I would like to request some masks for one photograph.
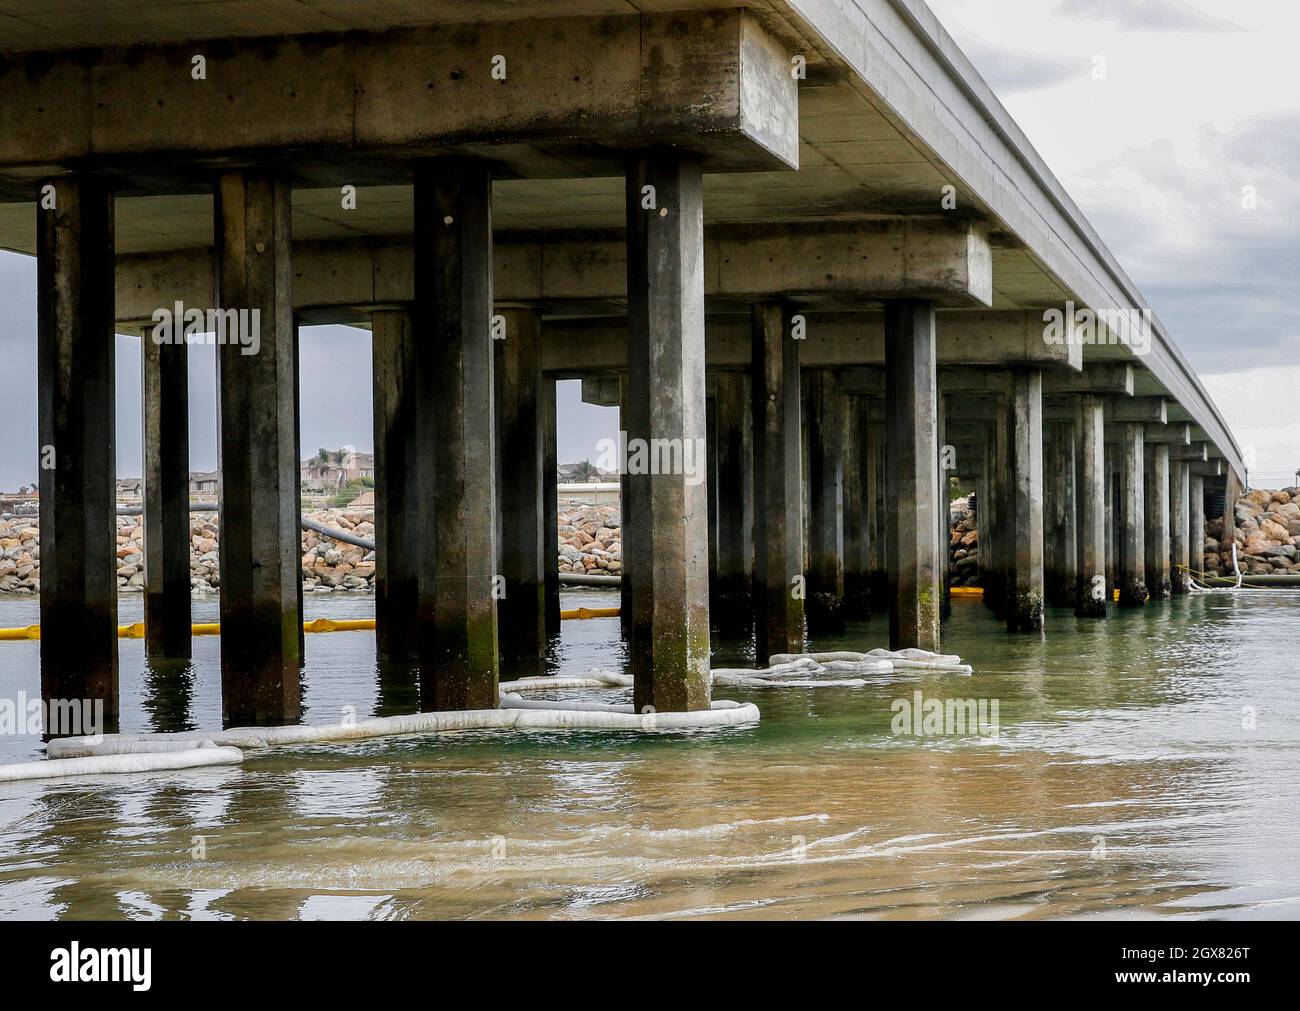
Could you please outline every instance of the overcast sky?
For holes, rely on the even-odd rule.
[[[1300,4],[1284,0],[931,0],[931,5],[1144,293],[1214,397],[1249,459],[1253,455],[1252,484],[1288,476],[1300,468],[1300,231],[1300,61],[1294,49],[1300,34]],[[32,259],[0,252],[0,490],[36,480],[35,268]],[[316,327],[303,332],[303,455],[349,443],[365,451],[372,447],[368,333],[341,327]],[[118,338],[118,474],[140,474],[139,345],[126,338]],[[579,405],[576,382],[560,393],[560,460],[595,459],[595,440],[614,433],[616,411]],[[191,433],[193,470],[215,467],[212,349],[191,350]],[[1255,209],[1243,207],[1244,187],[1254,187]]]

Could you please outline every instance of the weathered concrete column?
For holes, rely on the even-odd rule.
[[[1171,593],[1170,560],[1171,556],[1169,522],[1170,506],[1169,444],[1156,442],[1144,446],[1144,465],[1145,557],[1144,562],[1145,580],[1150,598],[1156,600],[1167,599]]]
[[[420,543],[419,592],[421,707],[425,712],[498,707],[497,611],[493,591],[496,553],[494,432],[493,405],[491,179],[485,163],[448,157],[417,165],[414,181],[415,300],[412,321],[415,340]]]
[[[294,514],[299,525],[299,547],[301,547],[302,485],[299,462],[302,458],[301,429],[301,325],[295,317],[292,346],[293,360],[291,368],[293,379],[293,418],[294,422],[293,449],[295,464],[294,501]],[[303,574],[300,567],[296,583],[299,620],[298,625],[298,647],[300,668],[306,666],[306,635],[302,619],[305,614],[304,599]]]
[[[1106,600],[1109,602],[1113,600],[1119,584],[1118,570],[1119,542],[1118,506],[1119,496],[1118,466],[1112,450],[1108,444],[1105,451],[1106,541]]]
[[[1169,519],[1170,541],[1171,591],[1174,595],[1184,595],[1190,592],[1190,500],[1189,496],[1190,464],[1187,460],[1175,460],[1171,462],[1170,479],[1170,502]]]
[[[1197,474],[1189,474],[1189,542],[1190,564],[1199,573],[1204,567],[1205,522],[1204,499],[1204,476]]]
[[[1075,610],[1079,617],[1106,617],[1110,600],[1106,586],[1107,524],[1107,491],[1109,484],[1107,479],[1104,434],[1104,401],[1094,394],[1082,394],[1079,399],[1077,456],[1078,550],[1078,581]]]
[[[496,400],[499,460],[502,479],[498,493],[501,522],[501,560],[505,594],[498,603],[499,643],[502,660],[531,664],[544,658],[546,650],[543,428],[540,356],[540,316],[535,310],[505,310],[505,339],[496,341]]]
[[[982,592],[982,601],[986,607],[996,612],[999,587],[997,564],[998,508],[998,425],[996,421],[986,427],[986,437],[982,445],[981,473],[977,493],[977,510],[979,579]]]
[[[866,402],[865,410],[868,416],[866,435],[866,496],[868,515],[867,525],[869,534],[868,557],[870,607],[873,612],[888,612],[889,606],[887,563],[888,516],[889,510],[885,497],[886,493],[885,459],[886,455],[885,426],[883,422],[883,404],[873,409],[877,402],[872,400]]]
[[[873,484],[870,478],[869,439],[869,403],[864,397],[850,394],[843,397],[844,467],[843,501],[844,517],[844,615],[846,619],[861,620],[870,616],[871,545],[873,538],[871,523],[872,516],[868,497]]]
[[[754,528],[756,620],[756,656],[762,664],[772,653],[801,652],[804,646],[804,595],[799,584],[802,579],[801,422],[799,342],[790,335],[789,314],[780,303],[764,302],[752,307],[752,381],[754,457]]]
[[[386,661],[413,661],[418,659],[418,625],[419,601],[418,568],[420,531],[415,382],[415,347],[409,314],[405,309],[372,312],[372,333],[376,542],[375,595],[377,656]]]
[[[707,709],[710,703],[705,410],[705,356],[702,168],[697,159],[673,153],[652,153],[629,162],[626,176],[629,384],[627,486],[630,517],[625,554],[636,559],[631,571],[633,620],[630,647],[635,710],[684,711]],[[681,447],[672,466],[647,466],[654,446]]]
[[[808,371],[808,434],[809,456],[808,494],[809,567],[808,572],[807,623],[810,632],[835,633],[844,629],[844,530],[843,497],[844,445],[843,407],[838,374],[832,369],[813,369]]]
[[[940,563],[936,511],[940,506],[937,478],[937,400],[934,304],[921,299],[885,303],[885,366],[887,398],[886,498],[889,505],[887,558],[891,593],[890,630],[891,649],[914,647],[938,652],[940,641]]]
[[[717,587],[713,596],[715,609],[712,618],[719,628],[738,633],[749,628],[754,620],[751,571],[753,553],[752,446],[748,378],[740,371],[719,371],[716,375],[716,410],[717,442],[714,462],[718,485],[710,497],[717,501]]]
[[[1043,528],[1042,375],[1038,369],[1015,369],[1012,374],[1011,416],[1013,429],[1011,443],[1013,461],[1012,528],[1012,549],[1009,554],[1013,569],[1010,579],[1007,621],[1009,631],[1035,631],[1043,628],[1044,614]]]
[[[223,716],[228,723],[292,723],[300,716],[301,614],[301,544],[296,494],[300,479],[297,451],[295,326],[292,313],[290,247],[290,187],[286,181],[257,171],[222,175],[217,188],[217,258],[219,302],[225,312],[248,310],[247,321],[258,330],[255,346],[227,340],[217,351],[220,436],[221,638]]]
[[[1045,599],[1049,605],[1057,607],[1075,607],[1079,579],[1077,545],[1076,483],[1075,436],[1073,422],[1045,422],[1043,446],[1044,502],[1044,543]]]
[[[546,630],[549,637],[559,636],[561,627],[559,589],[558,552],[559,545],[558,528],[558,483],[556,409],[556,381],[553,376],[543,374],[542,384],[543,464],[542,470],[543,500],[543,536],[545,615]],[[620,505],[620,524],[624,510],[622,499]]]
[[[1014,420],[1011,398],[1000,394],[995,401],[995,416],[987,464],[992,477],[990,483],[990,547],[984,583],[984,602],[1000,619],[1008,616],[1012,592],[1014,517],[1014,446],[1013,442]]]
[[[44,700],[102,701],[105,718],[114,724],[118,711],[115,478],[114,213],[112,193],[98,180],[65,176],[46,185],[54,206],[37,205],[39,504],[41,541],[40,638],[41,693]]]
[[[142,386],[144,478],[143,505],[145,589],[144,595],[145,655],[152,658],[189,658],[191,654],[190,557],[187,345],[158,340],[147,331],[142,338]]]
[[[936,512],[936,535],[938,539],[940,579],[940,615],[941,625],[947,622],[951,614],[951,547],[951,527],[949,511],[950,498],[949,481],[951,475],[950,466],[956,462],[948,458],[945,399],[936,374],[936,444],[937,448],[936,479],[939,496]]]
[[[1118,574],[1119,606],[1124,607],[1145,607],[1147,596],[1145,565],[1144,428],[1143,423],[1129,422],[1122,425],[1122,457],[1120,461],[1120,534],[1118,548]]]
[[[634,539],[633,530],[638,520],[632,512],[626,460],[620,462],[620,531],[623,568],[620,589],[620,634],[623,640],[630,642],[634,617],[633,602],[634,578],[631,574],[636,562],[629,548]],[[630,415],[629,376],[624,372],[620,377],[619,431],[621,439],[626,439]]]
[[[1225,494],[1221,544],[1227,545],[1229,552],[1235,540],[1236,526],[1236,508],[1237,500],[1240,495],[1240,484],[1235,473],[1229,467],[1225,479]]]

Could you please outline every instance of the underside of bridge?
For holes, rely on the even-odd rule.
[[[256,330],[219,348],[222,672],[227,721],[295,721],[299,712],[301,589],[298,555],[298,327],[336,321],[372,329],[375,419],[378,649],[384,658],[418,663],[425,709],[495,707],[500,660],[537,660],[554,631],[554,380],[584,378],[594,400],[620,406],[629,451],[624,474],[625,621],[638,709],[706,709],[711,616],[717,627],[754,629],[759,656],[802,649],[807,637],[871,613],[892,647],[939,648],[945,609],[949,478],[977,488],[985,600],[1013,631],[1041,631],[1047,604],[1103,618],[1116,588],[1123,607],[1185,591],[1208,485],[1241,482],[1242,459],[1221,416],[1158,319],[969,63],[919,0],[529,0],[517,3],[326,0],[186,3],[0,14],[0,246],[38,256],[40,441],[53,465],[41,471],[43,693],[117,700],[113,510],[113,331],[144,336],[148,650],[163,657],[188,651],[186,344],[158,328],[167,313],[224,309]]]

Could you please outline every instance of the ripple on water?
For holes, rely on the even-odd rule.
[[[968,679],[912,671],[875,679],[859,690],[728,691],[763,709],[761,725],[718,732],[648,735],[483,732],[249,753],[244,767],[6,787],[0,793],[0,915],[39,917],[331,918],[651,916],[796,917],[1282,916],[1296,912],[1300,873],[1291,843],[1299,826],[1300,696],[1293,659],[1300,651],[1300,597],[1229,599],[1217,595],[1170,602],[1094,623],[1051,611],[1047,637],[1008,636],[978,601],[957,599],[944,645],[976,666]],[[121,643],[123,730],[216,726],[220,705],[217,640],[197,639],[194,663],[182,673],[149,668],[136,641]],[[412,693],[393,672],[377,670],[369,634],[342,633],[311,638],[304,680],[308,722],[332,722],[350,705],[358,717],[409,708]],[[893,700],[924,697],[998,700],[997,737],[900,738],[891,732]],[[555,666],[569,672],[623,664],[615,621],[566,622]],[[34,643],[3,646],[0,692],[38,691]],[[307,602],[310,617],[364,615],[371,602],[337,595]],[[875,620],[817,648],[880,646],[884,624]],[[5,762],[39,751],[38,741],[0,737]],[[744,662],[744,644],[716,643],[718,664]],[[26,624],[22,617],[0,603],[0,624]],[[611,699],[614,693],[579,691],[565,697]]]

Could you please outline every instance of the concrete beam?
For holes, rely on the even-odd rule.
[[[362,182],[380,161],[454,153],[490,156],[525,174],[572,174],[575,161],[589,173],[613,174],[622,147],[654,144],[698,152],[716,170],[787,168],[798,165],[798,92],[786,47],[744,10],[554,18],[369,32],[205,41],[81,51],[75,60],[49,53],[8,54],[0,81],[0,105],[9,110],[0,167],[22,182],[31,171],[89,159],[139,184],[162,177],[167,185],[198,178],[204,169],[240,156],[288,167],[310,154],[313,177],[328,186]],[[206,60],[204,79],[192,76],[195,55]]]
[[[1145,425],[1144,438],[1148,444],[1162,444],[1171,449],[1181,446],[1185,448],[1191,445],[1191,426],[1186,424],[1170,424],[1161,426]]]
[[[1170,445],[1170,461],[1205,462],[1209,459],[1206,444],[1202,442],[1193,442],[1186,445]]]
[[[1081,373],[1045,373],[1044,378],[1044,394],[1083,393],[1110,394],[1132,397],[1134,389],[1134,368],[1130,363],[1114,362],[1094,363],[1086,363]]]
[[[619,375],[609,376],[582,376],[581,381],[581,399],[584,404],[606,407],[619,407],[621,400],[621,387]],[[538,339],[540,354],[540,319],[538,319],[539,334]],[[532,314],[536,319],[536,313]]]
[[[925,296],[940,304],[964,308],[988,307],[992,298],[991,251],[982,227],[965,220],[894,219],[859,223],[820,223],[816,226],[714,226],[705,234],[704,291],[710,301],[729,303],[738,311],[752,300],[768,298],[820,299],[833,307],[869,303],[882,298]],[[494,291],[498,302],[547,308],[598,305],[597,316],[626,303],[626,243],[608,233],[505,236],[494,248]],[[415,296],[410,239],[395,237],[337,242],[301,242],[294,249],[295,309],[320,314],[410,302]],[[157,306],[178,300],[204,305],[211,288],[207,251],[200,249],[124,256],[118,264],[118,320],[124,323],[149,319]],[[1014,353],[1078,368],[1078,346],[1044,344],[1036,313],[1017,313],[1015,330],[1008,329],[1006,315],[996,313],[962,322],[955,340],[963,362],[995,363]],[[883,316],[879,316],[875,331],[883,341]]]
[[[1167,423],[1166,401],[1164,397],[1142,396],[1124,397],[1110,401],[1109,408],[1111,420],[1118,423],[1131,422],[1141,422],[1150,425],[1163,425]]]
[[[936,351],[945,369],[943,376],[945,393],[976,392],[1007,388],[1006,367],[1029,364],[1048,370],[1070,367],[1069,363],[1053,357],[1055,350],[1049,346],[1024,341],[1024,327],[1034,314],[1017,311],[961,312],[936,312]],[[853,371],[844,378],[846,392],[883,398],[884,313],[803,314],[805,322],[800,352],[801,363],[808,368],[831,367]],[[617,369],[626,347],[626,324],[621,318],[553,319],[544,323],[543,364],[546,372],[574,375],[596,370]],[[706,355],[710,368],[745,368],[751,365],[752,351],[747,322],[728,316],[709,317],[706,326]],[[1001,358],[995,363],[990,349],[995,341],[1002,344]],[[593,384],[591,396],[601,397],[599,380]],[[970,336],[982,333],[983,341],[971,341]]]

